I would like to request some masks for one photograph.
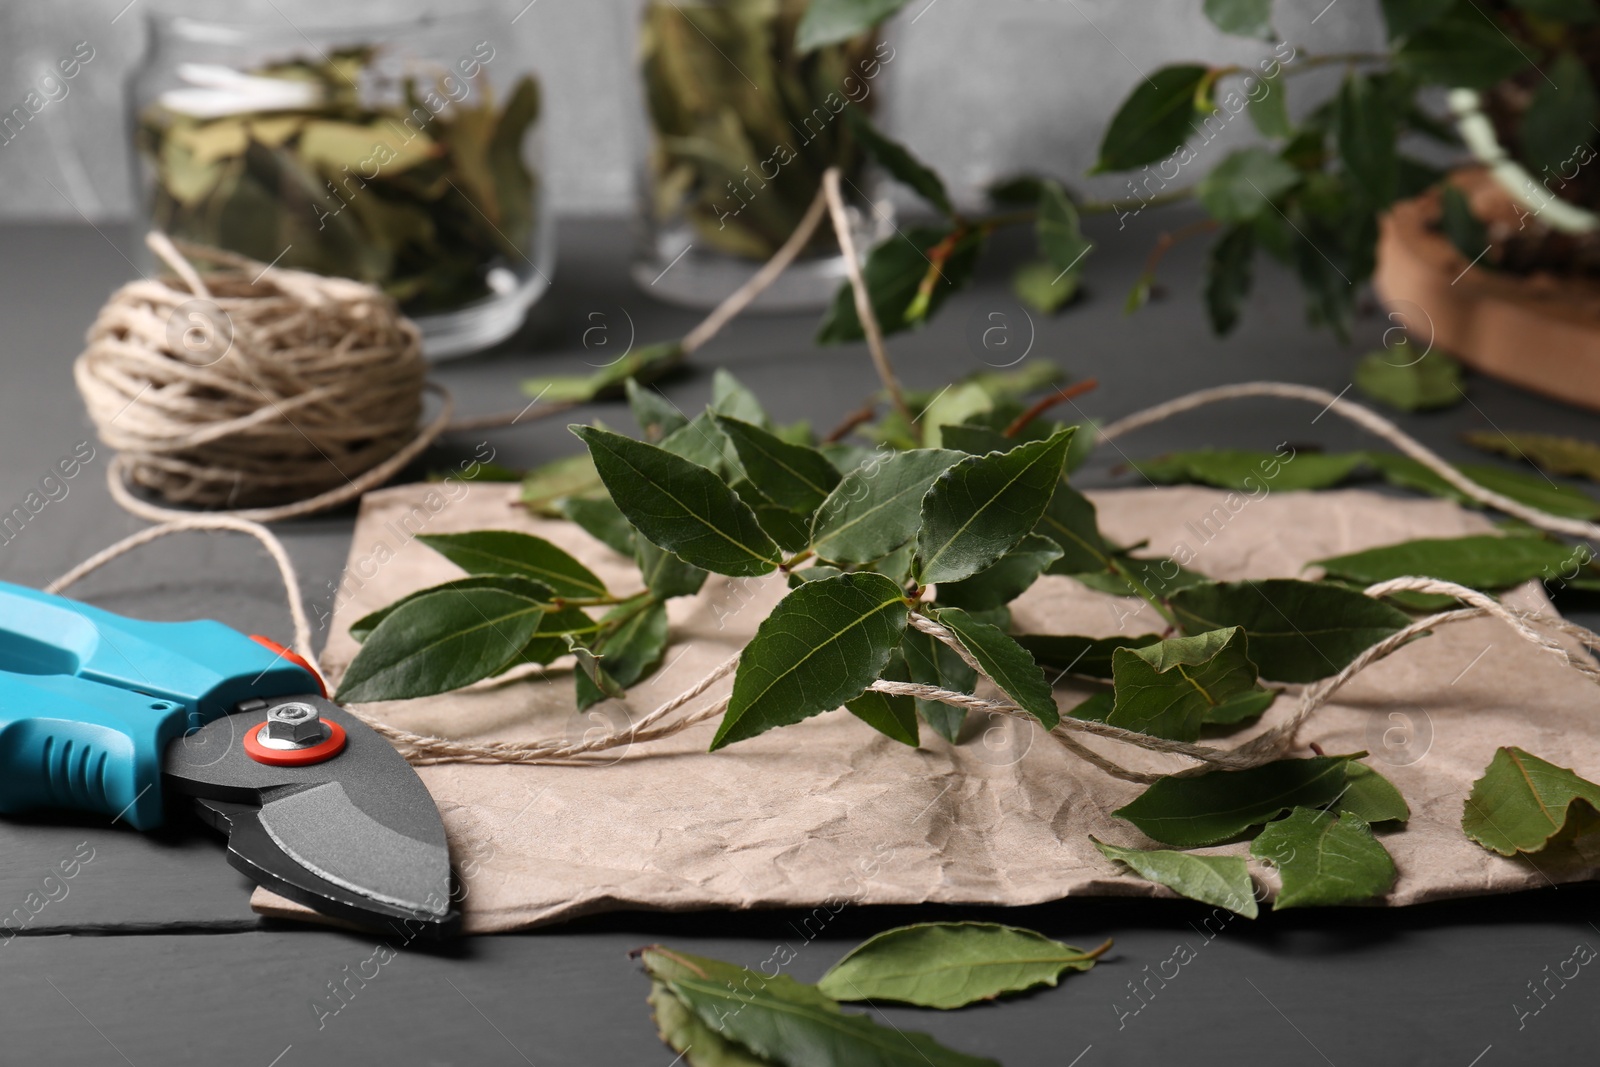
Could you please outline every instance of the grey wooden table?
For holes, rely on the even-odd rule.
[[[940,917],[1000,918],[1086,945],[1114,935],[1117,947],[1097,971],[1036,995],[947,1015],[891,1008],[887,1020],[1016,1067],[1091,1067],[1127,1063],[1436,1064],[1462,1067],[1593,1059],[1600,977],[1583,971],[1533,1016],[1529,991],[1583,942],[1600,947],[1600,894],[1586,885],[1398,910],[1343,909],[1240,920],[1207,938],[1199,909],[1183,903],[1078,901],[1007,911],[848,908],[808,943],[788,912],[608,916],[523,935],[471,938],[442,949],[405,948],[330,1016],[312,1007],[374,954],[374,937],[266,924],[248,910],[249,885],[224,863],[219,840],[193,823],[142,836],[97,818],[0,819],[0,913],[27,917],[0,930],[0,1064],[218,1064],[295,1067],[324,1063],[669,1065],[674,1056],[656,1040],[644,1002],[647,984],[627,950],[658,940],[754,965],[785,940],[801,948],[791,974],[809,981],[860,938],[897,923]],[[1088,301],[1056,319],[1027,321],[1003,283],[1022,247],[996,248],[976,286],[952,301],[933,328],[892,343],[905,379],[920,387],[1018,357],[1059,360],[1074,376],[1096,375],[1102,387],[1079,403],[1088,414],[1106,419],[1204,385],[1269,377],[1345,389],[1355,353],[1377,343],[1387,322],[1368,314],[1352,351],[1304,327],[1294,286],[1265,263],[1241,331],[1220,343],[1205,330],[1196,298],[1199,250],[1182,247],[1166,260],[1171,296],[1126,319],[1120,301],[1158,229],[1184,219],[1151,213],[1120,233],[1102,226]],[[55,462],[92,435],[72,386],[69,365],[100,302],[133,272],[123,231],[54,226],[0,229],[0,512],[18,504]],[[626,281],[626,229],[614,221],[567,224],[556,282],[519,337],[494,352],[438,370],[469,415],[516,406],[521,376],[582,370],[636,328],[640,342],[680,335],[696,316],[652,302]],[[214,617],[248,632],[287,633],[277,575],[254,543],[234,536],[186,535],[151,546],[85,581],[76,594],[113,610],[154,618]],[[694,372],[665,386],[685,409],[705,402],[711,364],[728,366],[767,399],[776,417],[828,424],[874,388],[863,349],[812,347],[813,318],[740,319],[700,354]],[[0,552],[0,577],[37,586],[139,525],[108,499],[104,450]],[[1131,457],[1204,444],[1268,449],[1285,440],[1337,449],[1369,444],[1341,421],[1283,403],[1247,402],[1190,414],[1122,443]],[[1600,435],[1595,417],[1477,379],[1468,405],[1401,422],[1446,454],[1465,459],[1458,433],[1493,426]],[[282,527],[312,603],[328,604],[346,552],[352,511]],[[488,434],[502,462],[526,466],[573,449],[571,437],[554,421]],[[1182,942],[1196,957],[1132,1016],[1128,987]],[[1087,485],[1128,484],[1114,450],[1087,469]],[[471,453],[480,438],[460,438],[436,450],[424,466],[442,467]],[[46,882],[61,861],[93,851],[71,880]]]

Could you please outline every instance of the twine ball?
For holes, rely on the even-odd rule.
[[[113,492],[128,483],[169,504],[192,508],[308,513],[356,494],[340,492],[418,443],[426,373],[418,329],[379,290],[350,280],[270,267],[220,250],[184,245],[182,253],[165,236],[153,233],[147,243],[174,273],[159,280],[137,280],[120,288],[100,311],[74,368],[75,381],[103,443],[119,453],[113,469]],[[202,278],[189,260],[218,265]]]

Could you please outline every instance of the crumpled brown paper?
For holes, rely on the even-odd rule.
[[[1140,848],[1156,844],[1110,813],[1142,790],[1085,765],[1036,727],[1009,719],[970,718],[961,745],[951,746],[925,728],[918,750],[888,740],[841,709],[707,754],[715,720],[665,740],[607,753],[597,766],[444,765],[418,768],[442,813],[461,880],[466,932],[505,931],[612,909],[684,909],[928,902],[1023,905],[1074,895],[1171,895],[1101,857],[1087,836]],[[1459,826],[1464,799],[1499,745],[1518,745],[1600,781],[1600,707],[1592,683],[1490,618],[1446,626],[1373,666],[1345,687],[1301,732],[1299,753],[1367,750],[1412,806],[1410,824],[1382,836],[1400,872],[1388,904],[1515,890],[1593,877],[1600,872],[1600,847],[1551,849],[1532,860],[1501,858],[1467,839]],[[1149,538],[1148,554],[1168,553],[1216,579],[1298,576],[1307,560],[1413,538],[1483,532],[1489,522],[1446,502],[1396,499],[1360,491],[1274,494],[1255,500],[1196,487],[1093,493],[1107,535],[1125,544]],[[462,738],[528,739],[617,727],[685,689],[742,646],[783,591],[777,579],[732,580],[713,575],[701,595],[671,602],[672,641],[662,670],[619,701],[574,714],[570,669],[553,669],[433,698],[361,707],[363,713],[412,730]],[[514,506],[515,488],[479,483],[448,501],[435,486],[404,486],[365,497],[323,664],[337,678],[357,651],[348,623],[410,591],[460,574],[412,535],[503,527],[539,534],[579,556],[618,592],[640,585],[632,565],[570,524],[532,518]],[[1018,631],[1103,635],[1160,631],[1159,621],[1140,601],[1099,595],[1068,579],[1046,577],[1013,605]],[[1186,763],[1091,739],[1128,766],[1176,769]],[[313,917],[298,906],[258,889],[252,904],[267,915]],[[1533,585],[1507,595],[1508,603],[1550,609]],[[1296,686],[1264,717],[1267,724],[1288,713]],[[1064,708],[1084,695],[1063,685],[1056,693]],[[1252,860],[1258,878],[1270,888],[1276,875]],[[1247,856],[1246,843],[1204,851]]]

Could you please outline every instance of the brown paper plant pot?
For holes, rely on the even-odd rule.
[[[1435,226],[1441,210],[1438,189],[1397,204],[1381,219],[1374,287],[1394,323],[1404,325],[1414,341],[1448,353],[1481,373],[1565,402],[1600,410],[1600,281],[1552,274],[1510,275],[1470,263]],[[1450,180],[1466,193],[1479,219],[1517,216],[1518,206],[1480,167],[1455,172]]]

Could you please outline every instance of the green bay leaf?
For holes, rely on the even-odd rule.
[[[358,642],[364,641],[377,626],[398,607],[422,596],[437,592],[483,589],[497,589],[531,600],[547,603],[555,595],[545,584],[521,576],[492,574],[470,576],[421,589],[400,598],[386,606],[360,618],[351,624],[349,632]]]
[[[955,215],[955,211],[941,178],[900,144],[884,135],[866,116],[866,112],[860,108],[846,108],[845,117],[852,131],[872,158],[891,176],[914,191],[945,216]]]
[[[1354,814],[1369,824],[1393,821],[1404,821],[1409,818],[1410,809],[1400,792],[1388,779],[1366,764],[1352,761],[1348,766],[1345,786],[1335,806],[1338,812]]]
[[[1272,0],[1205,0],[1203,10],[1207,18],[1223,33],[1272,41],[1275,37],[1271,22]]]
[[[1041,184],[1039,201],[1037,207],[1036,238],[1040,251],[1060,275],[1078,269],[1095,245],[1082,234],[1077,210],[1063,188],[1055,181],[1046,181]]]
[[[769,424],[769,420],[758,398],[730,372],[721,366],[713,370],[711,402],[709,408],[712,415],[735,419],[765,429]]]
[[[1260,581],[1212,582],[1179,590],[1168,601],[1185,632],[1198,633],[1240,625],[1246,633],[1251,659],[1258,665],[1262,677],[1287,682],[1311,682],[1337,673],[1372,645],[1410,624],[1411,618],[1393,606],[1338,585],[1286,579],[1269,579]]]
[[[1114,706],[1106,721],[1112,725],[1171,740],[1196,741],[1209,714],[1233,698],[1256,691],[1257,668],[1248,656],[1248,642],[1242,629],[1235,627],[1184,637],[1172,638],[1139,648],[1119,648],[1112,653],[1114,693]]]
[[[780,600],[742,652],[728,708],[711,745],[711,750],[836,708],[858,696],[881,675],[905,631],[908,608],[902,587],[884,576],[863,571],[804,583]]]
[[[729,576],[750,577],[770,573],[779,563],[779,548],[761,527],[753,511],[712,471],[661,448],[593,427],[575,426],[572,431],[588,445],[597,470],[612,498],[633,526],[648,540],[693,565]]]
[[[1247,225],[1238,225],[1228,229],[1213,245],[1207,257],[1202,294],[1213,332],[1219,336],[1228,334],[1236,326],[1243,305],[1252,287],[1255,238],[1253,229]],[[1250,110],[1253,117],[1261,111],[1258,104]]]
[[[1050,538],[1030,534],[992,565],[966,579],[939,585],[937,599],[940,605],[959,607],[971,611],[982,611],[1004,606],[1030,588],[1041,574],[1062,555],[1060,547]]]
[[[1483,590],[1503,589],[1568,568],[1574,560],[1574,548],[1561,543],[1530,537],[1508,537],[1486,534],[1455,538],[1419,539],[1315,561],[1330,577],[1368,585],[1403,576],[1429,577]]]
[[[640,950],[638,955],[648,975],[655,981],[668,982],[691,978],[720,983],[738,990],[761,990],[773,997],[836,1012],[840,1010],[836,1002],[812,985],[802,983],[782,973],[770,977],[734,963],[697,955],[656,944]]]
[[[1048,573],[1074,576],[1091,572],[1110,572],[1115,549],[1105,540],[1098,527],[1097,511],[1092,502],[1072,487],[1063,483],[1056,486],[1048,504],[1033,532],[1056,541],[1063,555],[1048,568]]]
[[[418,535],[418,540],[472,575],[514,574],[543,583],[559,597],[583,598],[607,596],[607,590],[603,582],[571,555],[545,539],[521,532],[504,530],[481,530],[464,533]]]
[[[575,673],[575,699],[578,710],[583,711],[604,699],[620,699],[626,695],[625,687],[602,666],[599,656],[589,648],[574,641],[568,646],[578,669]]]
[[[635,558],[646,586],[656,599],[665,600],[681,596],[691,596],[699,592],[708,577],[705,570],[685,562],[674,554],[658,547],[641,536],[635,536]]]
[[[1206,710],[1203,720],[1206,725],[1234,726],[1255,720],[1270,707],[1279,694],[1276,690],[1258,687],[1243,691]]]
[[[1600,811],[1600,785],[1514,746],[1499,748],[1483,775],[1475,783],[1463,809],[1462,826],[1466,835],[1484,847],[1505,856],[1539,851],[1567,827],[1575,803],[1587,806],[1592,814]]]
[[[642,609],[634,605],[620,605],[601,617],[602,624],[617,618],[623,619],[622,624],[607,634],[600,645],[604,666],[610,676],[624,687],[632,686],[659,666],[668,641],[669,627],[665,604],[652,602]]]
[[[818,989],[838,1001],[889,1001],[939,1009],[950,1009],[1043,985],[1055,986],[1065,973],[1090,970],[1105,947],[1089,951],[1056,941],[1030,930],[988,922],[929,922],[891,929],[866,940],[833,966],[818,982]]]
[[[972,693],[978,674],[952,649],[932,636],[908,627],[902,641],[901,647],[912,681],[953,692]],[[966,715],[966,709],[934,700],[915,698],[916,707],[923,718],[939,735],[952,744],[956,743]]]
[[[916,704],[912,697],[869,690],[854,699],[846,702],[845,707],[859,719],[890,738],[914,748],[918,746],[920,739]],[[898,651],[893,654],[881,677],[887,680],[910,681],[909,670],[902,655]]]
[[[573,607],[558,610],[548,610],[541,619],[532,637],[509,666],[523,663],[548,664],[561,657],[570,653],[575,642],[582,644],[590,641],[599,633],[599,625],[583,610]]]
[[[797,514],[810,516],[841,481],[841,474],[820,452],[808,447],[783,441],[761,427],[726,416],[717,416],[717,423],[732,443],[749,478],[773,502]]]
[[[1560,476],[1576,476],[1600,483],[1600,444],[1564,436],[1530,432],[1515,432],[1477,431],[1463,435],[1463,440],[1474,448],[1526,461],[1545,473]]]
[[[655,388],[643,386],[635,378],[629,377],[625,383],[625,391],[628,403],[645,441],[658,444],[669,434],[688,424],[688,419],[679,407]]]
[[[715,416],[709,412],[702,412],[682,426],[669,432],[660,442],[660,448],[674,455],[704,467],[719,475],[723,475],[728,482],[736,481],[740,473],[737,453],[715,422]]]
[[[1295,806],[1315,807],[1333,802],[1345,787],[1347,756],[1279,760],[1242,771],[1216,771],[1188,778],[1166,777],[1152,784],[1138,798],[1113,813],[1135,825],[1150,838],[1182,849],[1221,843],[1237,837],[1254,827],[1271,821]]]
[[[1278,867],[1282,884],[1273,906],[1274,911],[1295,907],[1340,905],[1365,901],[1384,894],[1393,886],[1397,873],[1391,856],[1361,817],[1347,813],[1341,816],[1300,806],[1287,817],[1267,825],[1251,844],[1251,854]]]
[[[1126,866],[1147,880],[1171,889],[1184,897],[1228,909],[1248,918],[1258,917],[1258,906],[1247,864],[1243,858],[1230,856],[1200,856],[1185,852],[1166,850],[1140,850],[1111,845],[1098,840],[1091,835],[1090,840],[1103,855]]]
[[[802,984],[781,973],[770,976],[733,964],[653,944],[638,953],[653,986],[649,998],[661,1039],[680,1054],[681,1061],[691,1067],[765,1067],[786,1062],[761,1057],[733,1038],[717,1020],[705,1021],[672,990],[670,982],[684,978],[708,980],[737,991],[760,991],[765,997],[838,1013],[839,1005],[810,985]]]
[[[1399,171],[1396,140],[1398,134],[1396,112],[1383,83],[1376,77],[1351,71],[1347,74],[1336,100],[1336,139],[1347,180],[1370,208],[1381,210],[1388,207],[1398,192]]]
[[[919,529],[921,501],[934,481],[949,467],[963,458],[960,452],[932,449],[920,449],[902,452],[878,453],[845,476],[814,514],[812,526],[812,547],[819,558],[836,563],[869,563],[905,544]]]
[[[1288,139],[1294,135],[1294,127],[1288,111],[1282,66],[1278,66],[1270,76],[1264,70],[1261,75],[1261,84],[1265,89],[1260,96],[1251,98],[1247,111],[1252,122],[1263,136],[1276,139]]]
[[[1019,706],[1032,715],[1047,729],[1052,729],[1059,723],[1059,713],[1048,682],[1030,654],[999,628],[978,619],[957,607],[939,610],[936,619],[950,630],[996,685]]]
[[[588,453],[577,453],[531,469],[523,477],[520,501],[531,512],[544,515],[561,516],[560,502],[566,498],[598,496],[605,491]]]
[[[1400,348],[1400,361],[1395,360],[1396,353],[1386,349],[1369,352],[1358,362],[1354,377],[1356,387],[1367,396],[1402,411],[1432,410],[1449,407],[1462,401],[1465,396],[1460,387],[1463,379],[1460,364],[1441,353],[1431,352],[1419,359],[1410,358],[1406,348]]]
[[[1091,588],[1109,595],[1123,596],[1144,595],[1135,586],[1135,581],[1151,594],[1162,597],[1169,596],[1176,591],[1210,581],[1206,576],[1183,568],[1170,558],[1150,559],[1117,552],[1108,557],[1109,569],[1104,572],[1091,572],[1071,575],[1074,579]]]
[[[1456,468],[1470,480],[1480,486],[1519,502],[1559,516],[1593,521],[1600,520],[1600,500],[1566,486],[1552,484],[1543,477],[1490,465],[1462,463]],[[1483,509],[1487,506],[1467,495],[1412,458],[1388,453],[1368,453],[1364,458],[1392,484],[1455,501],[1469,507]]]
[[[972,455],[980,455],[993,451],[1004,451],[1021,442],[1005,437],[1002,430],[972,422],[955,424],[944,424],[939,427],[941,446]]]
[[[677,1053],[688,1067],[774,1067],[774,1061],[761,1058],[742,1046],[726,1038],[715,1028],[706,1024],[661,981],[652,981],[648,1000],[660,1039]]]
[[[568,497],[555,503],[561,515],[581,528],[592,537],[623,556],[631,556],[634,551],[635,534],[632,527],[612,501],[605,497],[588,498],[582,497]]]
[[[980,230],[967,230],[957,238],[952,227],[912,226],[878,243],[868,254],[863,273],[873,310],[885,335],[902,331],[927,320],[945,300],[971,280],[983,238]],[[856,309],[852,284],[848,281],[842,282],[818,330],[817,343],[828,344],[860,340],[865,337]],[[930,270],[929,251],[955,236],[956,247],[940,266],[925,300],[918,292]]]
[[[1142,648],[1159,642],[1162,638],[1155,634],[1098,638],[1070,635],[1013,634],[1014,640],[1031,654],[1037,663],[1049,670],[1096,678],[1111,679],[1113,671],[1113,654],[1117,648]]]
[[[1530,59],[1497,24],[1472,6],[1458,4],[1409,34],[1394,55],[1395,66],[1424,82],[1451,88],[1486,89],[1526,68]]]
[[[1009,451],[970,456],[953,465],[936,479],[922,502],[915,575],[922,584],[958,581],[989,567],[1019,543],[1041,519],[1063,471],[1067,449],[1076,428],[1067,427],[1046,440],[1022,444]]]
[[[806,7],[796,30],[795,48],[803,54],[823,46],[840,43],[867,31],[892,15],[906,4],[909,0],[812,0]]]
[[[1346,480],[1363,462],[1363,455],[1284,452],[1282,447],[1276,452],[1210,449],[1168,454],[1157,458],[1139,460],[1133,465],[1146,479],[1158,484],[1195,483],[1234,490],[1258,496],[1270,491],[1285,491],[1329,488]]]
[[[1011,281],[1012,291],[1025,305],[1044,314],[1052,314],[1073,300],[1080,292],[1081,272],[1075,268],[1065,271],[1057,268],[1049,261],[1041,260],[1025,264],[1014,272]],[[947,439],[943,443],[949,447],[957,447]]]
[[[1106,130],[1099,149],[1099,157],[1091,173],[1126,170],[1159,160],[1176,150],[1194,133],[1193,121],[1197,107],[1197,94],[1211,73],[1205,65],[1180,64],[1162,67],[1140,81],[1116,112]]]
[[[334,699],[344,703],[407,699],[438,694],[496,675],[511,665],[533,635],[548,607],[545,603],[498,588],[459,588],[431,591],[397,606],[373,628],[343,677]]]
[[[638,346],[620,358],[588,375],[576,376],[560,376],[526,379],[520,384],[524,395],[550,403],[563,402],[576,403],[625,395],[627,380],[634,379],[642,384],[655,380],[679,365],[686,356],[679,342],[670,341]]]
[[[768,987],[734,989],[725,983],[685,977],[668,983],[670,990],[709,1025],[721,1024],[720,1032],[757,1053],[790,1067],[832,1067],[844,1063],[857,1067],[1000,1067],[995,1061],[951,1051],[923,1033],[878,1026],[864,1015],[848,1015],[823,1006],[773,996]]]
[[[1250,223],[1264,211],[1273,211],[1275,202],[1300,182],[1300,172],[1268,149],[1257,147],[1237,150],[1226,157],[1197,184],[1197,194],[1208,213],[1221,224]]]

